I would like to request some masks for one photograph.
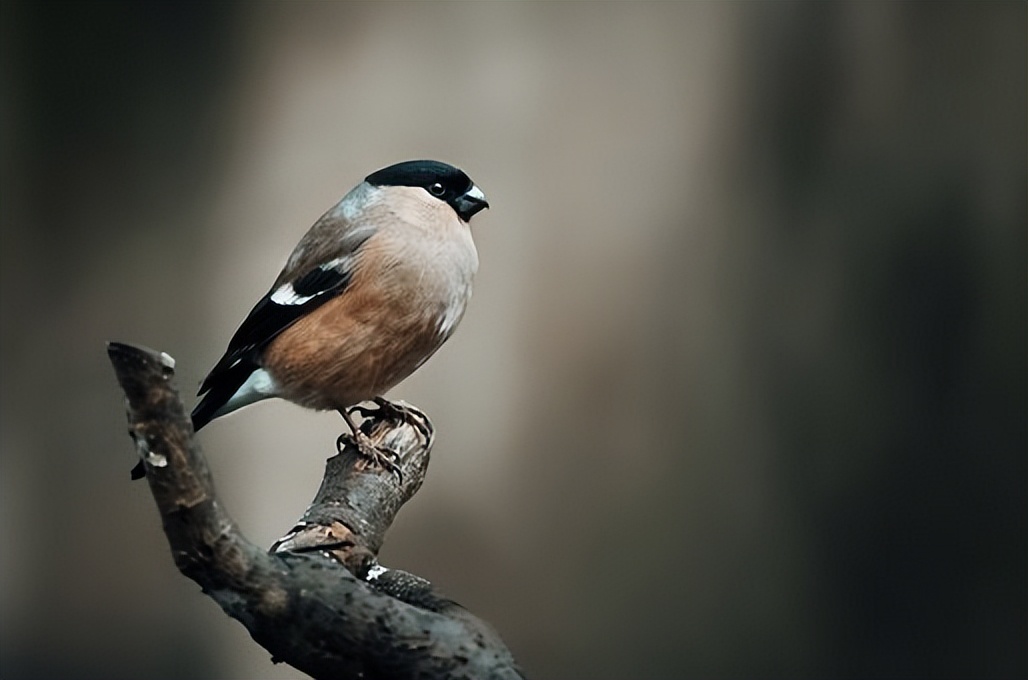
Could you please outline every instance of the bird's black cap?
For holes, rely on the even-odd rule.
[[[468,175],[458,168],[442,162],[430,160],[413,160],[399,163],[379,170],[366,177],[366,181],[375,186],[397,186],[420,187],[425,189],[434,196],[450,204],[462,219],[467,221],[477,212],[489,206]]]
[[[403,162],[378,170],[367,177],[366,181],[377,186],[406,186],[415,187],[428,186],[436,182],[463,192],[469,189],[473,183],[469,177],[461,170],[443,162],[428,160],[416,160]]]

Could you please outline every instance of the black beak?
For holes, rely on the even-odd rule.
[[[453,206],[460,218],[468,223],[472,217],[483,209],[489,208],[489,204],[483,192],[477,186],[473,185],[470,189],[461,196],[455,199]]]

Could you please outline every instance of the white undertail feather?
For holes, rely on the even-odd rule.
[[[212,418],[216,418],[227,414],[258,401],[279,396],[279,388],[269,373],[262,368],[257,368],[247,379],[233,395],[228,399],[224,405],[213,414]]]

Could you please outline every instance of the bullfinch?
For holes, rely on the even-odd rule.
[[[363,454],[391,467],[354,424],[350,412],[361,402],[371,400],[409,416],[410,411],[383,399],[384,394],[423,364],[450,337],[461,320],[472,293],[472,280],[479,264],[469,225],[471,218],[489,205],[484,194],[463,171],[441,161],[420,160],[397,163],[368,175],[310,228],[294,249],[268,292],[258,301],[232,337],[226,351],[201,384],[198,394],[203,396],[190,415],[196,432],[212,420],[260,400],[278,397],[311,409],[339,411]]]

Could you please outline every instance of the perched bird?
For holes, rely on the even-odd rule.
[[[451,336],[466,310],[479,261],[468,223],[475,214],[489,206],[484,194],[462,170],[438,161],[420,160],[399,163],[374,172],[325,213],[300,240],[270,290],[260,299],[232,337],[226,351],[202,383],[198,393],[203,396],[191,414],[196,432],[211,420],[258,401],[276,396],[315,410],[336,410],[343,416],[362,452],[384,463],[352,421],[349,411],[360,402],[373,399],[381,406],[410,412],[387,401],[381,396],[417,369]]]

